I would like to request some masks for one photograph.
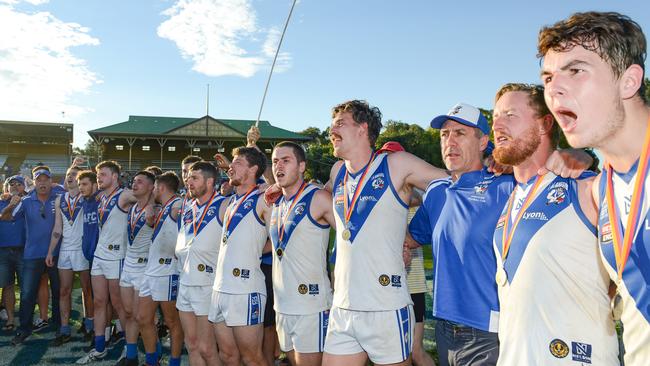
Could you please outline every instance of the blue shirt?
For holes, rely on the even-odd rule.
[[[96,198],[97,192],[88,198],[83,197],[81,202],[82,206],[83,220],[82,251],[87,260],[92,261],[98,240],[99,235],[98,216],[98,209],[99,203]]]
[[[483,169],[463,174],[455,183],[449,178],[433,181],[429,186],[423,199],[423,203],[410,223],[409,230],[414,239],[422,244],[432,244],[434,266],[433,289],[433,317],[446,320],[486,331],[497,332],[499,306],[497,289],[495,281],[496,260],[493,248],[493,234],[500,215],[514,187],[514,178],[509,175],[497,177]]]
[[[44,203],[39,200],[35,191],[22,198],[21,202],[16,207],[13,212],[14,219],[25,218],[26,236],[24,252],[24,259],[44,259],[47,255],[55,219],[55,200],[57,195],[53,189]],[[57,247],[53,255],[57,257],[59,248]]]
[[[24,246],[25,240],[25,221],[23,217],[19,217],[8,221],[0,221],[0,247],[20,247]],[[0,200],[0,213],[8,206],[10,200]]]

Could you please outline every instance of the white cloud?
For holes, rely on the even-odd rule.
[[[263,53],[271,60],[272,60],[277,50],[277,47],[281,37],[281,32],[278,28],[274,27],[269,30],[266,40],[263,45]],[[275,67],[274,72],[281,72],[285,71],[290,68],[292,59],[288,52],[280,51],[277,58]]]
[[[35,120],[53,121],[61,119],[61,112],[65,112],[66,117],[74,117],[87,112],[87,108],[72,103],[71,99],[75,94],[86,92],[95,84],[101,82],[96,74],[87,67],[85,60],[75,57],[69,48],[86,45],[99,45],[99,40],[89,35],[89,29],[75,23],[65,23],[47,12],[25,13],[18,11],[11,6],[0,5],[0,101],[0,119]],[[33,4],[46,2],[41,0],[28,0]],[[0,0],[7,4],[9,0]]]
[[[258,71],[269,66],[272,60],[280,33],[275,27],[265,31],[258,27],[256,14],[249,0],[179,0],[162,14],[170,17],[158,26],[158,36],[174,41],[183,57],[193,62],[192,70],[211,76],[235,75],[245,77],[251,77]],[[286,70],[290,65],[290,55],[283,51],[278,58],[279,63],[278,71]],[[252,44],[260,47],[258,51],[252,52],[246,49],[242,43]],[[263,44],[259,44],[258,37],[261,34],[265,35]]]

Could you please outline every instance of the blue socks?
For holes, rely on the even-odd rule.
[[[105,348],[105,342],[106,340],[104,335],[99,335],[101,336],[95,336],[95,350],[98,352],[104,352]]]
[[[156,351],[155,353],[157,358],[160,358],[162,355],[162,345],[160,341],[158,341],[156,345]]]
[[[134,360],[132,359],[137,359],[138,353],[137,347],[137,343],[127,343],[126,346],[126,358],[129,359]]]
[[[62,335],[71,335],[71,327],[68,325],[61,325],[59,333]]]
[[[180,357],[176,358],[172,357],[173,358],[170,358],[168,365],[171,366],[180,366],[181,364],[181,359]]]
[[[84,321],[84,327],[85,327],[87,332],[90,332],[94,330],[94,319],[92,318],[84,318],[83,323]]]
[[[146,365],[150,365],[153,366],[157,364],[157,354],[155,353],[146,353],[145,356],[145,361]]]

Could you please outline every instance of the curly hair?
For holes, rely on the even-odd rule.
[[[538,38],[538,52],[537,57],[542,58],[551,50],[558,52],[566,52],[571,50],[576,46],[580,46],[599,55],[602,59],[610,65],[616,77],[620,77],[628,67],[635,64],[640,66],[645,71],[644,63],[646,58],[647,48],[646,38],[639,24],[632,20],[627,16],[614,12],[585,12],[575,14],[550,26],[545,26],[540,30]],[[638,92],[641,99],[646,103],[645,86],[642,82]]]
[[[351,113],[353,121],[358,124],[367,123],[368,129],[368,138],[371,146],[374,146],[382,128],[382,112],[376,107],[371,106],[364,100],[350,100],[335,106],[332,110],[332,119],[341,113],[347,112]]]

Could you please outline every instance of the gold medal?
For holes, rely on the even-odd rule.
[[[69,225],[72,226],[73,224],[73,220],[69,220]]]
[[[283,255],[283,249],[281,248],[277,248],[276,251],[276,253],[278,257],[282,257]]]
[[[346,228],[346,229],[343,230],[342,234],[342,238],[347,241],[351,238],[351,234],[350,230]]]
[[[498,269],[495,276],[495,280],[498,286],[505,286],[507,283],[507,274],[503,267],[499,268]]]

